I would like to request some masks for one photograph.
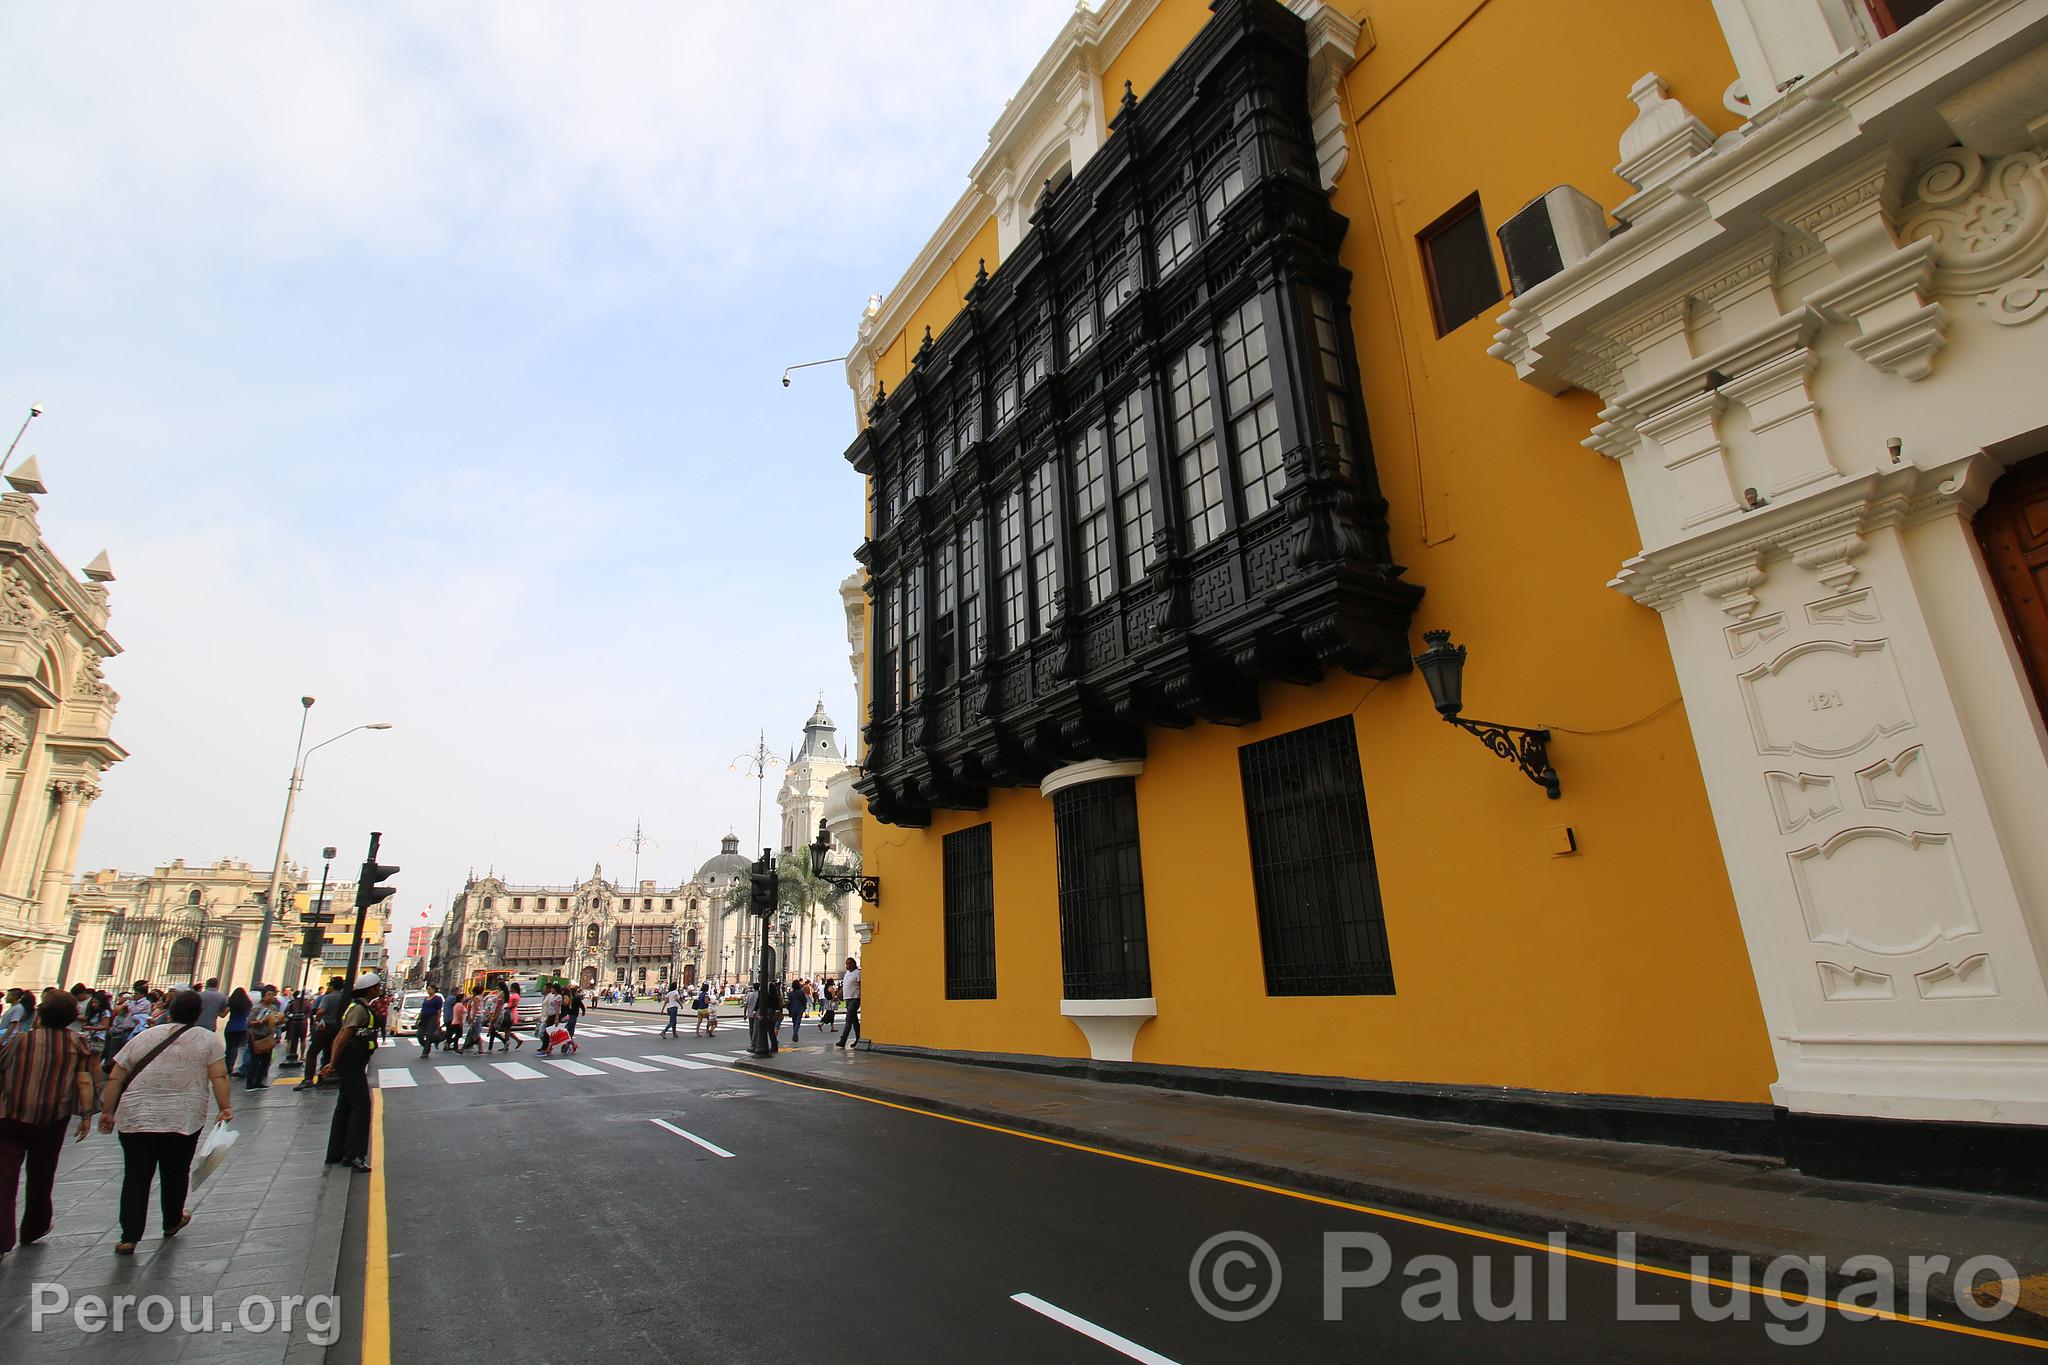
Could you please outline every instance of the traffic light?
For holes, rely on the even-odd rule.
[[[400,866],[379,864],[372,856],[362,864],[357,885],[356,905],[359,911],[366,911],[396,894],[397,887],[378,885],[401,871]]]
[[[774,913],[779,897],[779,875],[775,869],[773,858],[769,850],[764,849],[761,857],[753,866],[750,876],[750,909],[753,914],[766,916]]]

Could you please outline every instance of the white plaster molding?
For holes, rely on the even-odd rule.
[[[1332,189],[1348,160],[1349,130],[1341,105],[1341,81],[1352,65],[1375,45],[1369,19],[1357,22],[1324,0],[1289,0],[1289,7],[1304,20],[1309,50],[1309,104],[1320,178],[1325,189]]]
[[[1132,1062],[1135,1039],[1145,1023],[1158,1015],[1156,998],[1141,998],[1090,1000],[1062,999],[1060,1007],[1062,1014],[1079,1028],[1087,1040],[1092,1060]]]
[[[1093,759],[1070,764],[1052,771],[1041,781],[1041,794],[1048,799],[1058,791],[1087,783],[1123,777],[1137,777],[1143,770],[1142,760],[1125,760]]]
[[[2024,276],[2048,260],[2048,168],[2041,153],[2030,150],[2016,152],[1989,164],[1967,147],[1951,147],[1920,168],[1914,181],[1915,203],[1907,207],[1899,235],[1907,242],[1927,241],[1932,244],[1933,287],[1944,293],[1986,293]]]
[[[2048,46],[2042,46],[1973,83],[1938,103],[1939,112],[1960,143],[1981,155],[1997,157],[2029,148],[2048,152]]]
[[[1639,111],[1619,139],[1620,162],[1614,169],[1616,175],[1640,191],[1614,210],[1617,220],[1627,222],[1647,213],[1665,198],[1656,192],[1715,142],[1712,132],[1680,101],[1668,98],[1669,84],[1654,71],[1639,78],[1627,95]]]

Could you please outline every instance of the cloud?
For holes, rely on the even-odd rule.
[[[821,688],[847,739],[856,726],[837,589],[860,531],[860,484],[838,458],[851,434],[850,404],[829,367],[784,391],[779,368],[842,349],[867,294],[890,285],[951,205],[1003,104],[1071,12],[1069,0],[867,3],[317,3],[181,6],[17,6],[7,19],[13,63],[0,89],[0,174],[12,190],[0,226],[11,326],[0,333],[0,409],[46,401],[33,441],[52,485],[41,518],[50,543],[74,566],[105,544],[114,559],[116,735],[135,755],[111,772],[85,831],[81,868],[237,857],[268,865],[301,692],[319,696],[309,743],[369,719],[398,725],[321,750],[299,806],[289,855],[303,862],[334,842],[349,863],[369,828],[385,830],[407,918],[485,866],[539,881],[628,868],[617,842],[640,816],[661,844],[643,871],[669,882],[690,874],[730,827],[751,843],[755,790],[728,765],[765,725],[771,750],[791,743]]]
[[[75,282],[183,263],[307,261],[345,250],[559,278],[565,287],[615,287],[649,265],[713,276],[822,240],[942,181],[956,190],[1000,103],[1059,26],[1058,3],[963,7],[947,2],[725,5],[643,2],[602,4],[221,4],[132,8],[114,25],[94,6],[48,6],[13,15],[14,47],[35,60],[0,89],[0,132],[18,233]]]

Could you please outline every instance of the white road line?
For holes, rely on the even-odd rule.
[[[701,1058],[709,1059],[718,1062],[727,1063],[739,1060],[733,1055],[707,1051],[701,1051],[692,1055]]]
[[[377,1073],[378,1081],[378,1088],[411,1088],[416,1086],[416,1081],[405,1068],[381,1068]]]
[[[1177,1365],[1170,1358],[1141,1346],[1119,1335],[1028,1293],[1018,1293],[1011,1296],[1011,1300],[1105,1346],[1131,1359],[1150,1365]]]
[[[688,1131],[660,1119],[650,1119],[653,1123],[678,1136],[683,1138],[718,1157],[731,1158],[734,1154]]]
[[[466,1067],[459,1065],[444,1065],[434,1069],[435,1074],[446,1083],[455,1084],[481,1083],[485,1078],[475,1074]]]
[[[682,1069],[715,1069],[715,1064],[662,1054],[645,1055],[644,1060]]]
[[[556,1068],[567,1074],[585,1076],[603,1074],[600,1069],[578,1061],[549,1059],[548,1065]]]
[[[596,1027],[585,1027],[578,1030],[578,1037],[586,1036],[595,1037],[609,1037],[616,1036],[621,1030]]]
[[[627,1058],[599,1057],[593,1059],[607,1066],[614,1067],[623,1071],[644,1073],[655,1072],[657,1068]]]
[[[497,1070],[509,1078],[517,1080],[541,1079],[545,1074],[521,1063],[511,1062],[500,1062],[490,1064]]]

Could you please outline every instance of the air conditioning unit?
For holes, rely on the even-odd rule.
[[[1532,201],[1496,229],[1508,269],[1511,291],[1518,295],[1587,257],[1608,238],[1606,212],[1595,200],[1569,186],[1559,186]]]

